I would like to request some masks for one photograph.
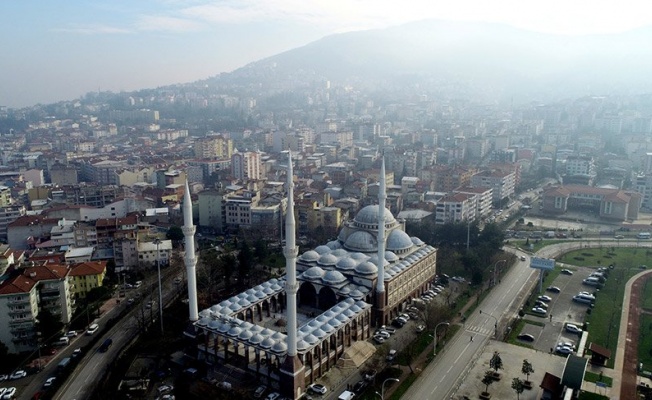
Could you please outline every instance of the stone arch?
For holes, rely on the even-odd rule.
[[[312,284],[308,283],[303,283],[300,287],[298,292],[299,298],[299,304],[304,305],[310,307],[316,308],[318,303],[317,298],[317,292],[315,288]]]
[[[321,310],[326,310],[336,305],[337,303],[337,297],[334,291],[329,287],[323,287],[319,292],[319,299],[318,303]]]

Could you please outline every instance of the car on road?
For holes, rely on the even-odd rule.
[[[75,331],[70,331],[68,332],[67,332],[65,336],[69,338],[75,337],[79,334]]]
[[[78,348],[73,351],[71,356],[72,358],[76,358],[80,356],[81,356],[82,351],[81,348]]]
[[[425,325],[421,324],[416,327],[416,332],[419,333],[423,332],[425,329]]]
[[[538,297],[537,300],[543,302],[547,302],[545,303],[552,301],[552,298],[550,296],[544,295],[542,295]]]
[[[173,385],[166,384],[162,384],[164,385],[160,385],[157,389],[157,392],[160,394],[168,393],[174,390],[174,389]]]
[[[535,341],[535,337],[532,334],[522,333],[517,336],[517,339],[524,341],[532,342]]]
[[[547,312],[548,311],[540,307],[533,307],[531,311],[536,314],[545,315],[546,315]]]
[[[556,286],[550,286],[546,288],[546,291],[554,293],[560,293],[561,291],[562,290],[558,287]]]
[[[526,257],[524,256],[520,256],[520,260],[522,261],[526,261]]]
[[[54,383],[56,381],[56,377],[49,377],[45,382],[43,386],[44,388],[51,387]]]
[[[4,400],[8,400],[13,399],[15,395],[17,390],[16,387],[10,387],[5,390],[1,398]]]
[[[377,370],[373,369],[371,369],[364,372],[363,377],[366,381],[371,381],[375,378],[377,374]]]
[[[567,332],[578,334],[580,334],[582,333],[582,329],[581,329],[577,326],[574,324],[569,324],[566,324],[565,328]]]
[[[261,398],[267,389],[267,386],[263,385],[261,385],[257,387],[254,392],[254,398]]]
[[[24,370],[17,370],[11,374],[9,378],[10,380],[14,380],[23,378],[27,376],[27,372]]]
[[[572,353],[573,351],[570,347],[562,346],[557,346],[555,351],[559,354],[567,355]]]
[[[563,269],[559,272],[562,274],[567,275],[573,275],[573,272],[571,270],[567,269]]]
[[[309,385],[307,390],[313,393],[318,394],[322,394],[322,395],[327,393],[327,389],[324,385],[320,384],[312,384],[310,385]]]
[[[277,392],[273,392],[267,395],[266,400],[275,400],[279,398],[280,396],[281,395]]]
[[[382,344],[387,340],[384,337],[380,336],[374,336],[373,339],[377,344]]]
[[[614,238],[617,239],[624,239],[624,235],[615,235]]]

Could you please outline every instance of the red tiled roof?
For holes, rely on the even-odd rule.
[[[18,218],[14,221],[7,225],[9,227],[24,226],[28,226],[31,224],[57,224],[59,220],[54,218],[46,218],[42,216],[38,215],[35,216],[31,215],[26,215]]]
[[[27,293],[33,289],[37,282],[24,275],[18,275],[5,281],[0,285],[0,295],[16,294],[21,293]]]
[[[98,275],[102,273],[106,270],[107,261],[92,261],[88,262],[85,262],[72,265],[70,273],[71,276],[77,276]]]
[[[68,273],[68,269],[64,266],[56,265],[42,265],[40,266],[28,267],[23,270],[23,275],[27,276],[36,281],[48,280],[61,279],[65,277]]]

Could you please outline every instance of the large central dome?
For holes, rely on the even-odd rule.
[[[354,223],[359,224],[369,225],[373,225],[377,226],[378,222],[379,214],[379,205],[370,205],[361,209],[358,213],[354,219]],[[385,225],[394,224],[396,221],[390,210],[385,207],[384,219]]]

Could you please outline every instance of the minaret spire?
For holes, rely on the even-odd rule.
[[[376,326],[380,326],[386,324],[385,307],[386,293],[385,295],[384,272],[385,250],[385,205],[387,196],[386,193],[386,178],[384,152],[382,155],[381,168],[379,178],[378,209],[378,230],[377,241],[378,245],[377,264],[378,271],[375,292],[375,322]]]
[[[297,353],[297,294],[299,286],[296,279],[296,262],[298,251],[296,244],[296,224],[294,215],[293,170],[291,153],[288,149],[287,190],[287,212],[285,221],[286,243],[283,252],[286,259],[286,281],[285,285],[287,309],[287,356],[281,368],[281,389],[283,394],[293,399],[299,397],[305,390],[305,369]]]
[[[197,296],[196,273],[195,267],[196,263],[194,235],[196,229],[193,223],[192,203],[190,195],[190,191],[187,179],[185,185],[185,190],[182,207],[184,222],[182,229],[184,236],[185,250],[184,263],[186,267],[186,273],[188,285],[189,313],[189,318],[192,323],[198,320],[198,307]]]

